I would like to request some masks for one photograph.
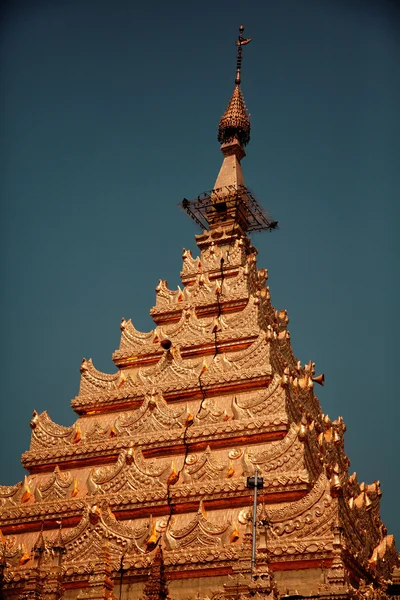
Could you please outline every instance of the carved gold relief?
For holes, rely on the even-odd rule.
[[[136,522],[134,527],[120,522],[116,519],[106,503],[99,506],[95,505],[86,509],[80,522],[77,526],[63,535],[62,541],[65,548],[65,562],[70,564],[91,561],[101,553],[104,538],[107,539],[112,562],[115,566],[119,565],[122,554],[135,553],[143,550],[152,530],[152,519],[142,519]]]
[[[45,502],[59,499],[66,498],[69,492],[73,492],[75,479],[70,472],[63,473],[57,465],[54,469],[53,474],[48,479],[38,482],[35,488],[34,493],[36,502],[44,501]]]
[[[184,467],[182,471],[183,480],[186,484],[191,481],[199,481],[205,479],[218,479],[226,477],[230,466],[214,460],[212,454],[210,447],[208,446],[205,452],[200,456],[196,454],[191,454],[187,456]]]
[[[135,410],[123,413],[115,420],[114,427],[117,435],[126,435],[133,436],[139,431],[144,431],[151,432],[166,429],[183,428],[188,412],[186,406],[180,406],[176,408],[171,408],[160,395],[147,395],[141,406]]]
[[[97,493],[105,494],[127,492],[131,490],[135,491],[150,486],[161,489],[166,486],[158,479],[169,469],[169,465],[163,462],[157,465],[155,461],[145,461],[140,450],[125,450],[120,453],[116,464],[92,469],[89,474],[87,482],[89,494],[99,494]]]
[[[71,428],[54,424],[46,413],[33,413],[31,450],[24,454],[24,464],[38,474],[14,486],[0,486],[0,523],[21,533],[7,537],[7,546],[0,541],[5,557],[5,578],[14,598],[23,592],[23,580],[34,581],[33,566],[36,554],[25,528],[49,527],[62,517],[62,543],[65,547],[61,574],[71,589],[88,586],[89,596],[105,573],[99,573],[99,557],[109,556],[112,568],[121,575],[121,587],[147,577],[155,555],[163,555],[163,566],[175,580],[186,570],[224,573],[250,565],[250,529],[252,492],[247,488],[246,477],[257,469],[265,481],[257,514],[257,566],[267,560],[293,570],[296,561],[320,563],[326,581],[319,589],[326,594],[333,590],[354,593],[344,579],[350,563],[354,578],[363,574],[388,577],[397,559],[393,538],[388,535],[379,517],[380,482],[367,486],[348,474],[349,461],[344,452],[344,423],[340,416],[335,422],[322,413],[314,391],[314,362],[302,366],[292,353],[287,311],[272,307],[265,269],[257,269],[255,249],[241,231],[216,228],[199,236],[200,258],[184,251],[182,274],[183,287],[171,291],[163,280],[158,284],[156,306],[151,310],[157,327],[146,334],[136,330],[131,321],[122,320],[120,349],[113,356],[122,369],[113,374],[100,373],[89,359],[82,362],[80,392],[71,405],[83,416]],[[240,598],[276,598],[269,569],[257,571],[252,584],[240,588]],[[378,578],[370,589],[362,583],[354,598],[377,598]],[[236,597],[229,586],[212,594],[213,600]],[[68,461],[68,472],[53,466]],[[117,519],[103,500],[111,502]],[[87,479],[87,496],[83,482],[82,471]],[[203,500],[212,508],[206,513]]]
[[[218,524],[209,520],[201,502],[198,512],[194,518],[185,526],[179,527],[175,518],[172,519],[168,528],[165,534],[167,548],[171,550],[179,550],[184,548],[201,547],[205,548],[219,546],[223,545],[230,537],[234,530],[230,519],[224,519]]]

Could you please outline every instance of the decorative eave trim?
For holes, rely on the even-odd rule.
[[[159,361],[164,352],[155,348],[153,353],[146,350],[133,356],[131,351],[117,350],[113,353],[112,358],[113,362],[118,368],[129,367],[140,367],[144,365],[150,365]],[[238,334],[236,338],[231,335],[225,338],[220,334],[218,338],[218,348],[219,352],[224,352],[238,350],[246,350],[257,338],[259,334],[255,333],[253,335],[243,336]],[[201,356],[209,356],[215,354],[215,341],[212,340],[198,344],[192,344],[180,347],[180,353],[183,358],[191,358]]]
[[[150,513],[154,516],[167,515],[172,505],[174,509],[174,514],[179,514],[196,511],[205,494],[207,498],[205,504],[208,510],[246,506],[252,501],[252,493],[246,486],[246,479],[242,477],[236,479],[221,481],[210,481],[194,485],[181,484],[170,487],[169,496],[166,488],[146,490],[113,495],[109,493],[107,500],[113,512],[120,521],[129,519],[147,517]],[[39,503],[22,506],[10,506],[0,511],[0,527],[4,535],[19,532],[38,531],[44,522],[49,529],[57,527],[57,521],[62,517],[64,526],[75,526],[81,518],[85,507],[95,505],[105,497],[101,494],[81,498]],[[304,481],[290,473],[280,477],[280,482],[276,479],[265,480],[263,493],[270,501],[285,502],[299,502],[311,491],[311,483]]]
[[[96,396],[76,396],[71,402],[71,406],[77,414],[92,414],[105,412],[109,410],[124,409],[137,406],[141,404],[145,395],[153,392],[155,386],[150,385],[142,386],[137,390],[122,387],[114,393],[110,393],[102,397]],[[262,373],[256,376],[245,374],[239,379],[236,374],[231,374],[231,378],[225,376],[225,381],[221,381],[216,377],[214,381],[202,381],[202,389],[207,392],[207,397],[236,392],[259,389],[267,386],[271,382],[272,369],[267,364]],[[198,398],[203,396],[197,380],[185,387],[181,382],[181,386],[174,384],[162,386],[162,394],[166,400],[172,402]]]
[[[124,436],[120,438],[111,438],[96,444],[76,444],[66,447],[51,448],[40,451],[27,451],[22,456],[22,465],[32,473],[42,471],[52,471],[57,463],[65,468],[105,463],[109,462],[112,457],[116,458],[121,450],[129,448],[132,443],[141,449],[145,457],[152,456],[164,456],[184,452],[187,444],[192,450],[203,449],[209,444],[212,448],[223,447],[232,444],[251,444],[284,437],[289,428],[286,416],[277,416],[273,421],[262,419],[250,419],[242,421],[230,421],[219,423],[191,427],[185,434],[185,429],[174,429],[170,431],[162,431],[149,435]]]
[[[196,304],[196,315],[200,318],[205,316],[223,314],[243,310],[246,306],[249,300],[249,295],[245,296],[241,295],[237,297],[226,299],[221,298],[220,302]],[[183,302],[178,305],[164,308],[153,307],[150,311],[151,316],[157,325],[160,325],[166,323],[179,321],[183,310],[192,306],[192,302]]]

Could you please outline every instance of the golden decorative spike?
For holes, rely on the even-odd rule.
[[[306,389],[308,386],[308,379],[307,377],[303,377],[298,380],[299,387],[302,389]]]
[[[25,476],[24,479],[23,489],[23,493],[21,497],[21,503],[24,503],[28,501],[32,495],[32,494],[29,481],[28,480],[27,476]]]
[[[220,323],[219,318],[216,318],[214,322],[213,329],[212,328],[212,333],[215,333],[221,331],[221,327]]]
[[[230,478],[234,475],[235,471],[234,467],[233,466],[231,461],[230,460],[230,465],[226,475],[226,478]]]
[[[325,439],[329,444],[332,440],[333,431],[332,427],[329,427],[325,432],[324,437]]]
[[[233,543],[237,541],[239,539],[240,535],[237,524],[238,523],[234,522],[234,528],[230,536],[230,542]]]
[[[287,386],[290,380],[290,372],[289,367],[285,367],[281,380],[280,385],[283,387]]]
[[[302,422],[301,423],[298,430],[298,436],[299,440],[303,441],[306,439],[308,432],[307,424]]]
[[[78,482],[76,477],[74,477],[73,484],[73,489],[71,493],[71,497],[76,497],[79,492],[78,486]]]
[[[126,458],[125,459],[127,464],[130,465],[134,460],[134,448],[132,444],[128,449],[126,454]]]
[[[81,439],[81,429],[79,424],[77,424],[75,430],[75,434],[73,440],[73,442],[74,444],[79,442]]]
[[[205,358],[203,361],[203,365],[201,370],[200,375],[204,373],[207,369],[208,367],[208,365]]]
[[[171,472],[167,480],[167,486],[173,485],[178,482],[179,476],[179,475],[176,470],[175,464],[173,461],[171,467]]]
[[[330,481],[330,487],[331,495],[332,497],[336,497],[341,493],[342,487],[341,482],[339,476],[335,473],[332,477]]]
[[[190,412],[187,416],[185,423],[185,426],[188,427],[192,425],[194,421],[194,417]]]
[[[364,492],[365,500],[365,507],[367,511],[370,511],[373,505],[373,503],[366,492]]]
[[[36,410],[34,410],[33,413],[32,417],[30,421],[30,426],[33,430],[34,429],[37,427],[38,419],[39,416]]]
[[[198,513],[203,515],[204,518],[207,518],[207,514],[206,510],[204,506],[203,500],[201,500],[200,503]]]
[[[89,513],[89,518],[91,523],[95,525],[97,524],[101,516],[101,510],[97,505],[93,505],[90,510]]]
[[[122,384],[123,386],[127,379],[127,378],[124,372],[122,370],[120,373],[120,379],[118,385],[117,383],[117,387],[118,389],[122,387]]]
[[[27,547],[25,543],[23,543],[22,546],[22,551],[23,553],[19,560],[19,563],[21,566],[25,564],[31,559],[31,555],[29,552]]]
[[[156,530],[155,522],[153,520],[151,515],[150,518],[150,535],[146,543],[146,550],[149,552],[153,550],[156,546],[158,541],[158,536]]]

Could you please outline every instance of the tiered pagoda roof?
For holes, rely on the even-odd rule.
[[[246,233],[251,225],[240,162],[250,130],[240,87],[240,67],[234,94],[218,130],[224,159],[214,190],[208,197],[208,210],[202,211],[208,227],[196,238],[200,256],[183,251],[182,286],[172,291],[162,279],[156,287],[156,303],[150,312],[156,325],[151,332],[137,332],[131,320],[121,320],[121,344],[112,356],[117,370],[112,374],[100,373],[89,359],[82,362],[79,393],[71,402],[78,419],[70,428],[53,423],[48,414],[33,412],[31,446],[21,459],[29,474],[17,485],[0,487],[0,515],[3,598],[135,598],[208,599],[292,596],[318,598],[384,598],[397,557],[394,541],[379,518],[380,483],[360,484],[355,473],[348,474],[349,460],[344,451],[345,426],[341,416],[334,420],[323,414],[314,389],[318,381],[313,361],[303,366],[292,353],[287,312],[272,306],[266,269],[257,266],[257,252]],[[256,568],[251,571],[251,524],[253,493],[246,481],[257,470],[265,485],[259,493]],[[241,30],[238,42],[240,53],[245,41]]]

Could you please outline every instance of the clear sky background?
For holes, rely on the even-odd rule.
[[[149,313],[159,278],[167,279],[171,289],[179,283],[182,247],[194,249],[195,226],[177,206],[183,197],[192,198],[213,187],[222,159],[216,137],[217,125],[234,88],[236,30],[241,22],[253,42],[244,49],[242,88],[251,115],[252,137],[243,166],[246,183],[280,225],[280,231],[252,237],[259,252],[258,266],[268,268],[273,305],[288,310],[294,354],[303,362],[315,360],[317,373],[325,372],[326,387],[316,389],[324,411],[333,419],[342,414],[347,425],[346,450],[360,481],[381,480],[383,518],[400,545],[399,406],[399,255],[400,121],[400,11],[397,1],[339,0],[220,0],[153,2],[111,0],[11,1],[3,11],[1,23],[1,146],[0,169],[1,219],[1,484],[14,484],[24,476],[19,457],[29,446],[31,411],[47,409],[53,421],[68,426],[76,420],[69,401],[78,393],[80,359],[92,357],[98,369],[114,373],[111,354],[119,345],[121,317],[131,318],[139,331],[153,328]]]

